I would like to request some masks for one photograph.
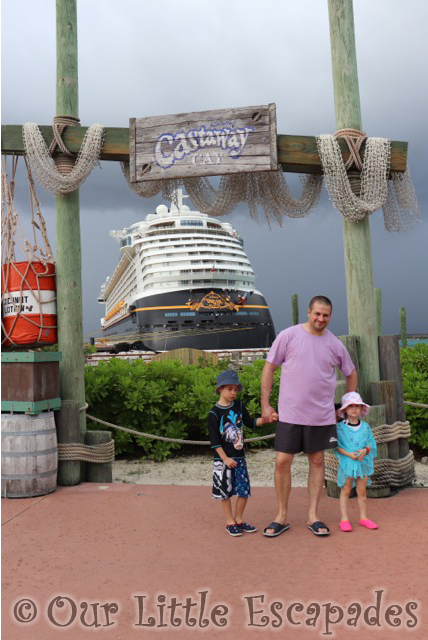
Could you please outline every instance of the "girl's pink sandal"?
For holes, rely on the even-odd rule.
[[[372,530],[377,529],[378,529],[378,525],[369,519],[367,518],[365,519],[360,519],[359,522],[360,525]]]
[[[345,520],[341,520],[343,521],[340,521],[339,526],[342,532],[350,532],[352,531],[352,527],[349,521]]]

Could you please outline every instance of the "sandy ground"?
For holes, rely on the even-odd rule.
[[[118,460],[113,463],[113,481],[117,482],[154,485],[175,485],[208,486],[212,484],[212,459],[210,455],[200,454],[182,456],[162,462],[131,460]],[[264,449],[256,452],[247,452],[246,456],[252,486],[267,487],[273,486],[273,476],[275,453],[274,449]],[[292,467],[292,482],[294,487],[305,487],[307,482],[308,464],[305,454],[300,454],[295,456]],[[428,487],[428,465],[416,461],[415,465],[416,479],[413,486],[420,487]]]

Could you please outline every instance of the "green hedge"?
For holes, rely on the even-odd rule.
[[[208,413],[218,397],[215,390],[216,378],[219,371],[226,369],[228,363],[222,362],[215,366],[208,366],[202,362],[198,366],[184,365],[177,361],[160,361],[147,364],[141,360],[130,362],[113,357],[110,361],[99,363],[96,367],[90,366],[85,367],[86,400],[89,414],[106,421],[135,430],[178,439],[208,440],[207,419]],[[158,461],[166,459],[174,452],[182,448],[180,444],[151,440],[112,429],[117,454],[126,453]],[[260,379],[264,361],[260,360],[242,370],[239,374],[243,389],[241,393],[242,400],[251,414],[260,414]],[[268,425],[253,431],[245,430],[245,438],[274,432],[273,425]],[[275,374],[272,397],[272,404],[276,406],[279,384],[279,369]],[[100,429],[100,425],[88,420],[88,429]],[[195,446],[196,450],[209,450],[208,447]],[[271,441],[262,443],[271,445]]]
[[[141,360],[130,362],[115,357],[107,362],[85,367],[86,393],[89,414],[106,421],[135,430],[179,439],[208,440],[208,433],[206,425],[209,410],[218,397],[215,391],[216,375],[222,370],[226,369],[228,362],[224,361],[215,366],[210,366],[203,362],[195,366],[167,360],[148,364]],[[428,345],[422,344],[400,350],[404,396],[407,401],[428,404]],[[112,429],[117,454],[125,453],[159,461],[168,458],[175,451],[182,449],[182,445],[151,440]],[[258,360],[252,365],[246,366],[238,373],[243,387],[241,398],[251,415],[260,415],[260,379],[265,360]],[[428,410],[419,408],[406,407],[406,414],[412,429],[410,441],[422,450],[428,450]],[[245,429],[245,438],[273,433],[273,424],[259,428],[254,432]],[[277,406],[280,371],[279,367],[275,373],[271,399],[272,406]],[[260,443],[254,443],[252,447],[271,446],[271,440]],[[88,429],[102,428],[97,424],[88,420]],[[195,451],[208,450],[208,447],[195,447]]]
[[[403,394],[406,401],[424,404],[428,404],[428,344],[421,343],[412,347],[402,348],[400,352],[401,365],[403,384]],[[405,405],[406,416],[410,423],[411,427],[411,436],[409,441],[417,446],[424,451],[428,451],[428,409],[411,407]]]

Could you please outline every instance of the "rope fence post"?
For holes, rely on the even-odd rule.
[[[291,295],[292,315],[292,324],[296,326],[299,322],[299,315],[298,298],[298,294],[293,294]]]
[[[406,346],[407,348],[407,326],[406,311],[406,307],[400,307],[399,311],[400,327],[400,331],[401,347],[405,348]]]
[[[103,483],[112,483],[112,462],[103,463],[87,462],[86,465],[86,478],[88,482]],[[95,431],[86,431],[85,438],[85,444],[91,446],[109,443],[112,438],[111,432],[103,430]]]
[[[81,442],[79,402],[74,400],[62,400],[61,410],[55,412],[55,416],[57,431],[58,445],[62,444],[79,443]],[[58,465],[58,484],[64,486],[71,486],[79,484],[81,479],[81,464],[79,460],[62,460],[59,456]]]

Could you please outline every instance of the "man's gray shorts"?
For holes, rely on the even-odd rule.
[[[293,454],[303,451],[305,453],[312,453],[337,447],[337,437],[336,424],[317,426],[311,426],[287,423],[278,421],[276,429],[275,442],[275,450],[281,452]]]

